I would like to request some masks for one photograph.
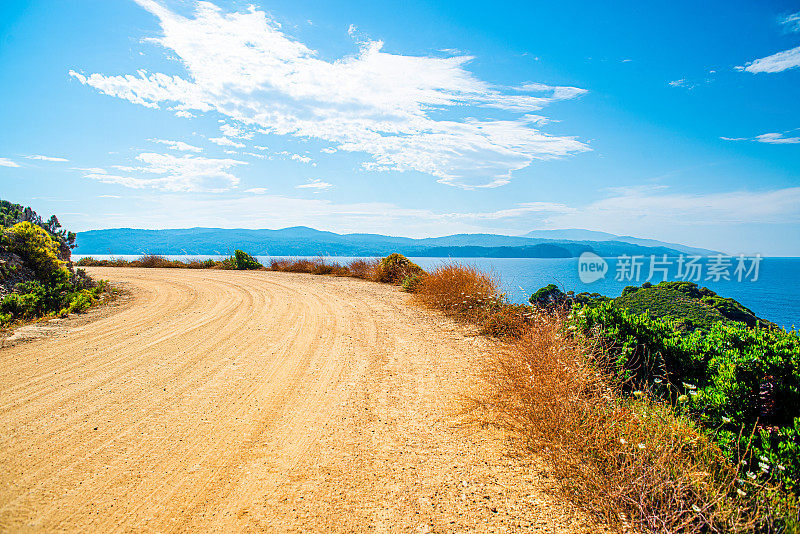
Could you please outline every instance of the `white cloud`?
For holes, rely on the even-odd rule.
[[[219,137],[217,138],[208,138],[211,142],[221,146],[229,146],[237,148],[244,148],[245,146],[244,144],[234,141],[226,137]]]
[[[330,183],[323,181],[320,179],[310,179],[304,184],[298,185],[295,187],[299,189],[306,188],[320,190],[324,190],[333,187]]]
[[[220,130],[225,137],[231,137],[235,138],[248,139],[248,140],[253,138],[253,132],[248,131],[230,125],[226,123],[220,124]]]
[[[132,167],[117,166],[118,169],[130,174],[126,176],[110,174],[102,169],[92,169],[96,172],[88,172],[84,177],[104,183],[117,184],[136,189],[150,188],[164,191],[207,192],[217,193],[226,191],[239,184],[239,178],[228,171],[233,167],[247,163],[231,159],[215,159],[186,155],[180,157],[170,154],[142,153],[135,158],[144,165]],[[141,178],[141,175],[157,175],[154,177]]]
[[[547,225],[552,228],[589,228],[627,235],[635,230],[644,235],[656,235],[664,226],[683,227],[714,226],[738,224],[772,223],[776,224],[800,222],[800,187],[763,191],[743,191],[703,194],[669,193],[665,187],[638,187],[611,191],[613,195],[582,207],[572,207],[547,218]]]
[[[785,17],[780,21],[782,25],[786,26],[789,31],[796,32],[800,32],[800,12],[795,13]]]
[[[266,160],[270,160],[273,158],[272,157],[268,155],[255,153],[251,152],[244,152],[243,155],[245,155],[253,157],[257,159]]]
[[[0,166],[9,167],[20,167],[20,165],[13,161],[6,158],[4,158],[0,157]]]
[[[277,154],[285,157],[290,158],[289,159],[303,163],[310,163],[315,166],[316,164],[312,163],[314,161],[308,156],[299,154],[291,153],[287,151],[282,151]]]
[[[164,35],[154,40],[181,59],[189,77],[139,71],[136,75],[70,74],[79,81],[109,95],[154,109],[166,105],[185,111],[205,112],[214,110],[239,124],[258,129],[262,133],[319,139],[333,144],[340,150],[364,153],[371,158],[363,167],[374,170],[415,171],[431,174],[442,182],[467,188],[507,184],[512,172],[529,166],[533,161],[557,158],[589,150],[587,145],[573,137],[547,135],[534,127],[542,120],[529,114],[555,101],[573,99],[586,92],[582,89],[530,83],[519,87],[501,87],[485,82],[466,70],[471,56],[431,57],[384,53],[382,41],[361,41],[357,54],[330,62],[319,58],[316,52],[283,32],[280,25],[264,12],[252,7],[243,12],[227,13],[208,2],[197,2],[194,18],[183,17],[154,0],[136,0],[143,7],[158,17]],[[503,119],[443,119],[440,112],[466,109],[478,117],[493,108],[518,117]]]
[[[684,79],[681,79],[677,80],[669,81],[668,84],[672,87],[682,87],[686,86],[686,80]]]
[[[149,139],[149,141],[156,143],[165,145],[169,148],[173,150],[181,151],[186,152],[193,152],[198,153],[203,151],[203,149],[199,147],[191,145],[187,143],[181,141],[177,141],[161,139]]]
[[[266,194],[269,190],[266,188],[250,188],[243,191],[246,193],[248,193],[260,195]]]
[[[518,204],[516,207],[489,212],[446,213],[441,215],[442,218],[454,220],[494,220],[510,219],[528,216],[535,214],[545,215],[554,213],[559,214],[572,213],[576,210],[562,203],[542,202],[530,202]]]
[[[187,118],[193,118],[196,116],[191,113],[187,111],[181,110],[175,112],[176,117]]]
[[[63,158],[59,157],[55,157],[40,155],[27,155],[22,157],[24,157],[28,159],[52,162],[67,162],[70,160]]]
[[[798,47],[755,60],[746,64],[745,66],[736,66],[736,70],[749,72],[754,74],[757,73],[778,73],[793,68],[800,67],[800,45]]]
[[[800,137],[787,137],[781,133],[767,133],[756,136],[755,140],[762,143],[777,144],[793,144],[800,143]]]
[[[741,137],[737,138],[729,137],[721,137],[719,138],[728,141],[752,141],[770,144],[796,144],[800,143],[800,137],[788,137],[783,133],[766,133],[750,138],[745,138]]]
[[[98,198],[118,199],[122,198],[120,197],[122,196],[114,195],[98,195]]]

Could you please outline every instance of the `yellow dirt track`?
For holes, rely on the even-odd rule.
[[[474,389],[479,363],[494,345],[457,324],[409,303],[409,296],[396,288],[353,279],[285,273],[168,269],[92,268],[91,274],[125,288],[130,296],[123,303],[97,312],[95,319],[68,327],[60,335],[0,348],[0,531],[145,532],[336,532],[592,531],[567,506],[548,495],[546,478],[535,466],[503,456],[503,439],[493,431],[457,424],[461,395]]]

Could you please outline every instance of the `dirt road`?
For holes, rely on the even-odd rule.
[[[409,297],[395,288],[352,279],[267,272],[250,272],[95,268],[92,275],[113,281],[130,291],[127,301],[60,335],[0,349],[0,531],[155,532],[331,532],[584,531],[576,516],[541,490],[548,483],[538,469],[504,458],[499,437],[473,426],[458,426],[459,395],[474,385],[473,371],[492,343],[441,317],[408,304]]]

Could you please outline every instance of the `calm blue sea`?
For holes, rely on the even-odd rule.
[[[637,279],[630,269],[625,270],[625,279],[617,281],[620,258],[605,259],[609,265],[606,277],[590,283],[585,283],[580,280],[578,269],[578,259],[502,258],[410,258],[427,270],[449,262],[456,262],[472,265],[499,278],[502,289],[512,301],[519,303],[526,302],[529,296],[539,288],[552,282],[565,291],[596,292],[612,297],[619,296],[626,285],[641,285],[650,275],[649,259],[643,258],[640,275]],[[776,323],[786,329],[792,329],[795,325],[800,326],[800,258],[763,258],[758,264],[758,275],[756,281],[754,271],[740,273],[741,281],[737,280],[737,258],[731,258],[731,265],[716,266],[716,272],[728,274],[729,280],[714,274],[714,268],[709,264],[716,261],[712,258],[702,258],[699,285],[708,287],[723,297],[732,297],[754,311],[758,316]],[[679,279],[677,260],[673,259],[669,265],[657,265],[663,270],[656,270],[650,282],[654,284],[664,279],[664,273],[669,281]],[[222,259],[221,256],[176,255],[167,257],[173,259]],[[330,261],[344,263],[356,258],[346,257],[331,257]],[[139,256],[119,256],[92,255],[99,259],[112,257],[134,259]],[[752,258],[745,258],[744,267],[749,271],[752,267]],[[259,261],[268,264],[270,257],[258,257]]]

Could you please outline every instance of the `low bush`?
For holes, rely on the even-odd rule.
[[[429,307],[441,310],[448,315],[464,319],[477,319],[482,318],[501,303],[502,298],[498,293],[498,284],[496,280],[474,267],[455,263],[440,266],[421,279],[417,286],[417,297],[421,302]]]
[[[507,347],[487,369],[487,379],[490,386],[488,396],[475,402],[489,413],[488,421],[497,421],[521,438],[520,447],[546,459],[567,498],[616,528],[644,532],[792,531],[796,502],[769,482],[744,476],[742,464],[730,461],[713,439],[690,418],[675,411],[668,401],[654,400],[640,390],[631,395],[615,376],[603,370],[614,366],[591,340],[570,336],[559,314],[540,314],[518,340]]]
[[[26,221],[15,224],[7,232],[14,252],[21,256],[26,265],[34,271],[39,279],[45,280],[59,275],[59,271],[66,272],[66,263],[59,258],[59,246],[44,229]]]
[[[481,320],[481,332],[484,334],[506,340],[516,339],[522,336],[527,332],[535,313],[529,306],[519,305],[505,304],[489,308]]]
[[[358,259],[350,262],[347,266],[350,276],[367,280],[377,281],[378,275],[380,268],[380,260],[375,259],[373,260],[366,260]]]
[[[257,260],[245,252],[237,249],[234,254],[236,269],[241,270],[256,270],[264,268]]]
[[[607,303],[594,308],[577,309],[571,322],[580,334],[598,342],[614,366],[609,369],[629,384],[629,388],[648,389],[659,398],[677,405],[677,409],[691,418],[716,442],[731,461],[743,454],[753,478],[778,480],[793,492],[800,490],[800,362],[800,335],[773,328],[748,327],[742,322],[717,322],[708,330],[699,329],[689,333],[682,331],[677,324],[627,312]]]
[[[397,253],[393,253],[380,260],[380,267],[377,273],[377,281],[382,283],[399,284],[407,277],[416,275],[420,276],[424,275],[424,270],[404,256]]]
[[[422,280],[422,276],[418,274],[413,274],[405,277],[402,281],[401,285],[404,291],[414,293],[418,291],[419,285]]]
[[[335,272],[342,267],[337,264],[327,264],[323,258],[319,258],[313,262],[310,270],[311,274],[320,275],[327,275],[337,273]]]
[[[0,302],[0,325],[49,315],[85,311],[105,289],[105,285],[96,283],[81,269],[74,271],[70,262],[71,250],[74,246],[75,234],[62,230],[57,217],[51,216],[46,222],[31,209],[5,201],[0,201],[0,281],[0,288],[5,295]]]

